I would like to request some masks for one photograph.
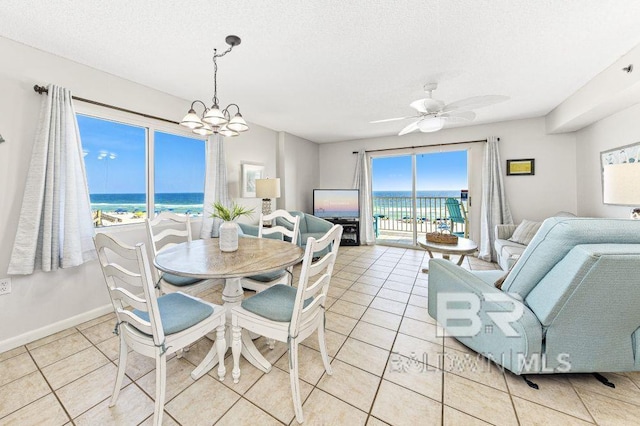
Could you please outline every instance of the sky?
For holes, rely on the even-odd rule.
[[[467,173],[467,151],[451,151],[416,155],[417,191],[459,190],[468,188]],[[373,158],[372,179],[373,191],[412,191],[412,169],[411,155],[384,157]]]
[[[146,168],[145,161],[147,128],[104,120],[78,114],[78,119],[90,194],[119,193],[146,193]],[[203,192],[205,168],[205,145],[202,140],[155,131],[155,189],[157,193],[170,193]]]

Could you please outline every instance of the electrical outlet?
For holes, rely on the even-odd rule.
[[[0,279],[0,295],[7,294],[11,293],[11,278],[4,278]]]

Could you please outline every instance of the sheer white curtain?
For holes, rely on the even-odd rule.
[[[50,84],[48,88],[48,96],[44,96],[26,184],[16,236],[8,269],[8,274],[32,274],[34,270],[51,271],[80,265],[96,257],[92,239],[94,232],[80,136],[70,90]]]
[[[488,261],[496,261],[496,254],[493,247],[495,238],[494,231],[496,225],[501,224],[512,224],[513,222],[505,192],[500,157],[498,147],[499,138],[495,137],[489,137],[487,141],[482,174],[482,195],[481,218],[481,234],[479,258]]]
[[[373,230],[373,219],[371,193],[371,180],[369,162],[369,158],[364,150],[360,150],[358,154],[356,167],[354,176],[353,189],[359,189],[360,213],[360,244],[371,245],[375,244],[375,238]]]
[[[219,227],[222,222],[220,219],[214,219],[209,217],[212,211],[212,204],[217,201],[229,206],[230,202],[227,186],[227,172],[224,148],[224,139],[220,134],[215,134],[208,138],[206,144],[206,162],[204,198],[202,228],[201,229],[200,237],[204,239],[218,236],[219,231]]]

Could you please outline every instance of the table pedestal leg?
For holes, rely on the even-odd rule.
[[[226,311],[226,319],[225,340],[227,349],[231,348],[231,341],[232,335],[231,331],[232,319],[232,308],[240,305],[244,296],[244,292],[241,286],[241,278],[226,278],[222,295],[223,305]],[[242,332],[242,347],[241,354],[254,366],[264,372],[269,372],[271,368],[271,364],[265,359],[255,346],[248,332],[244,330]],[[203,360],[200,364],[191,374],[192,378],[196,380],[214,367],[220,361],[214,350],[214,353],[208,355],[206,360]]]
[[[429,250],[427,250],[428,255],[429,253],[429,257],[430,259],[434,258],[434,257],[431,251]],[[424,273],[428,273],[429,271],[429,269],[427,268],[423,268],[422,271]]]

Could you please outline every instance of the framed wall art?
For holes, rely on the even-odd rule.
[[[242,171],[242,175],[241,184],[242,184],[241,195],[242,198],[256,198],[256,179],[263,179],[265,167],[263,165],[247,163],[242,163],[241,167]]]
[[[535,159],[514,159],[512,160],[507,160],[507,176],[528,175],[535,175]]]

